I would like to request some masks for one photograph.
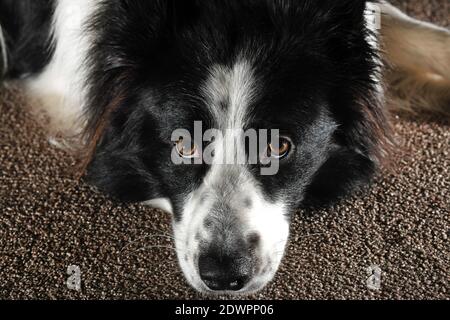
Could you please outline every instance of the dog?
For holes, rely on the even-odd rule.
[[[108,0],[0,0],[1,75],[5,83],[19,83],[51,119],[45,123],[52,137],[57,135],[74,145],[81,158],[86,181],[119,201],[144,203],[171,213],[177,255],[181,269],[190,285],[200,292],[214,294],[248,294],[264,288],[274,277],[282,260],[289,235],[290,218],[303,205],[327,205],[369,184],[388,155],[393,142],[390,133],[386,99],[386,86],[408,101],[400,105],[413,109],[420,107],[446,113],[450,102],[450,32],[446,29],[412,19],[385,1],[340,0]],[[218,162],[229,154],[244,154],[243,162]],[[273,164],[277,164],[271,175],[262,173]],[[250,147],[254,145],[254,161],[250,163]],[[203,161],[207,149],[212,162]],[[265,134],[251,135],[248,130]]]

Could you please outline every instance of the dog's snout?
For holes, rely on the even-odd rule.
[[[201,255],[199,259],[199,272],[202,280],[208,288],[214,291],[238,291],[245,287],[251,278],[252,274],[252,262],[250,256],[235,256],[223,254],[218,251],[211,251],[207,254]]]

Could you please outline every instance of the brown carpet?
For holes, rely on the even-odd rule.
[[[164,237],[149,237],[170,232],[170,217],[165,213],[136,205],[127,206],[112,202],[85,185],[77,182],[69,172],[75,161],[62,151],[54,149],[48,145],[44,133],[25,110],[25,103],[16,90],[2,90],[0,94],[0,299],[47,298],[92,299],[96,298],[125,299],[200,298],[188,285],[179,270],[173,249],[154,246],[171,246],[170,240]],[[312,213],[298,212],[293,224],[291,242],[287,255],[275,281],[253,298],[300,299],[338,298],[343,299],[371,299],[450,298],[450,218],[449,207],[450,127],[448,121],[428,119],[424,116],[394,118],[396,136],[402,151],[393,155],[394,165],[391,171],[383,174],[367,194],[357,196],[331,209]],[[449,0],[412,1],[394,1],[413,14],[445,26],[449,25]],[[82,273],[82,291],[78,292],[69,290],[66,285],[67,267],[71,265],[79,265]],[[368,275],[366,269],[372,265],[379,266],[382,271],[380,290],[369,289],[366,282]]]

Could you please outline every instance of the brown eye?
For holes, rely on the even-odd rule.
[[[268,145],[268,156],[276,159],[280,159],[284,158],[288,155],[291,150],[292,145],[289,139],[281,137],[279,141],[279,147],[277,148],[271,144]]]
[[[183,158],[188,159],[196,158],[198,155],[198,149],[196,145],[194,144],[193,144],[189,147],[186,146],[186,144],[182,138],[176,142],[176,149],[178,153],[179,156]]]

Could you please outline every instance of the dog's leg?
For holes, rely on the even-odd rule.
[[[413,19],[386,2],[381,2],[381,32],[384,57],[388,65],[387,80],[391,91],[396,98],[401,100],[394,104],[394,107],[408,110],[421,109],[450,113],[450,30]]]

